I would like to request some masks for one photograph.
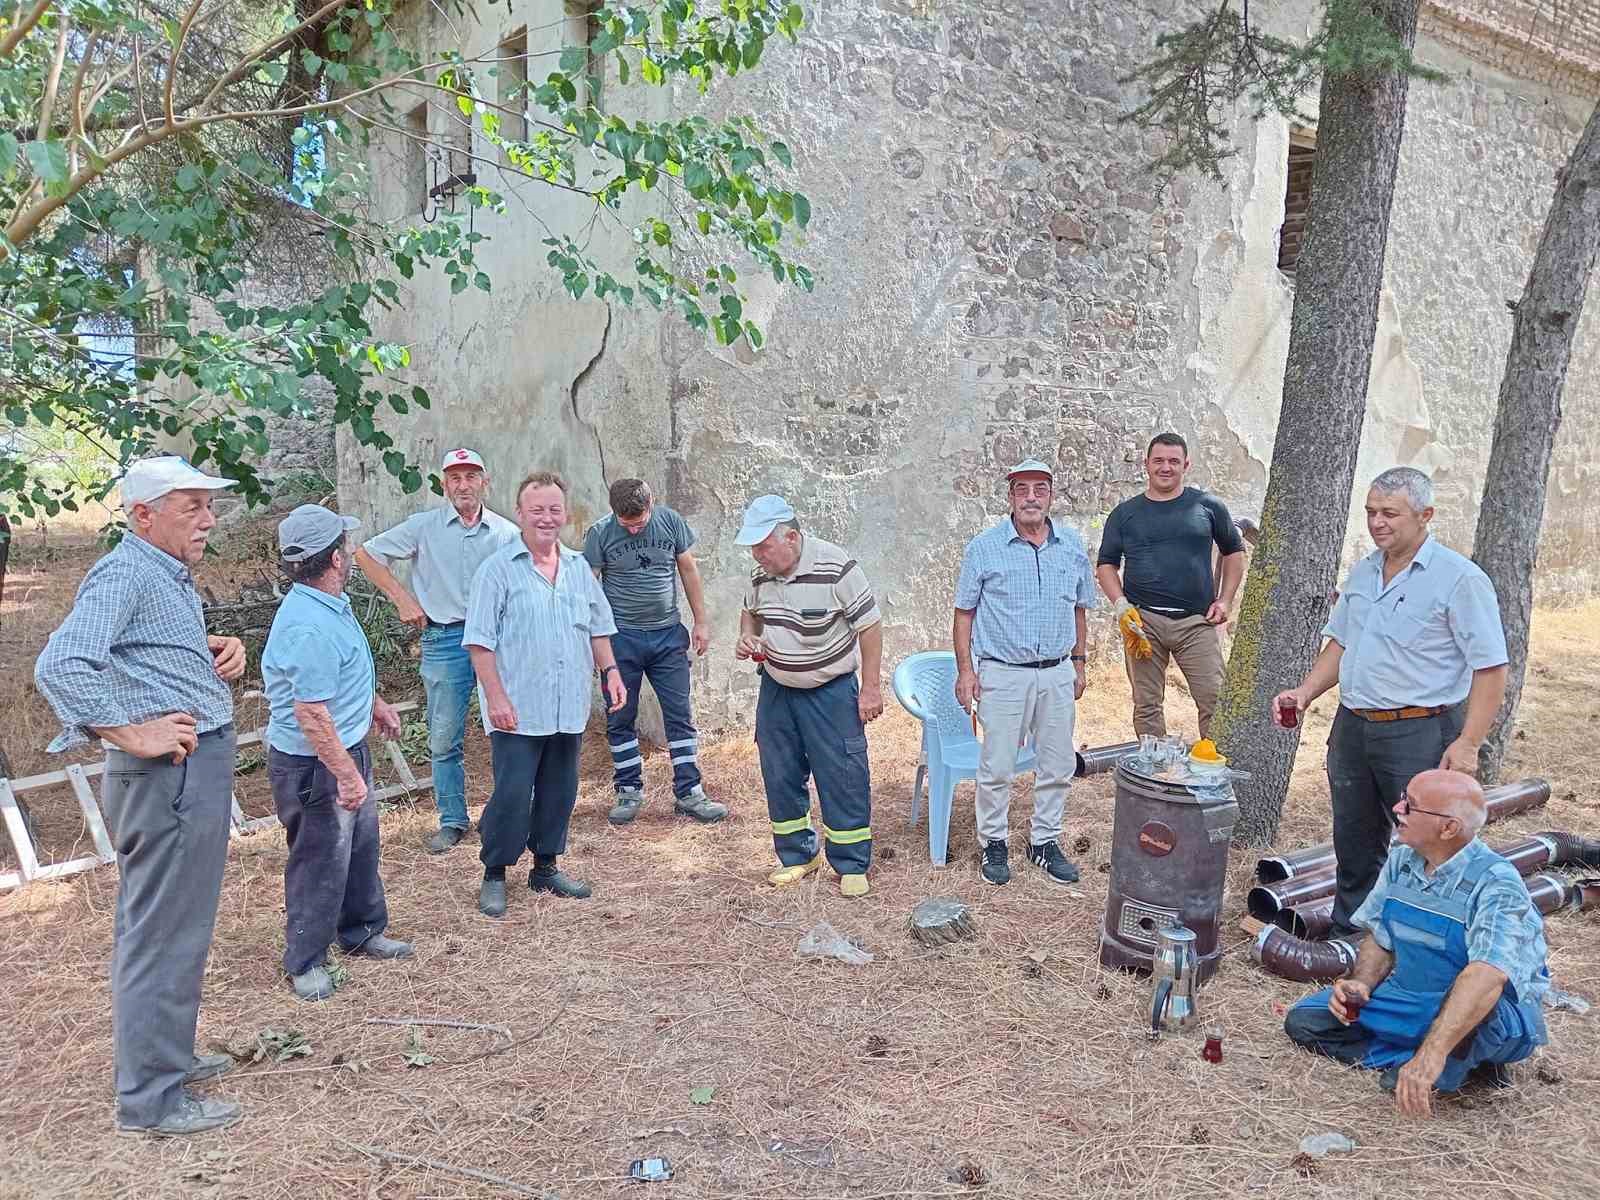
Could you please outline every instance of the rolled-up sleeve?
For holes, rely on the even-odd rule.
[[[390,562],[410,559],[416,556],[421,536],[421,525],[429,516],[429,512],[422,512],[413,515],[394,527],[363,542],[363,549],[373,557]]]
[[[1447,614],[1450,630],[1468,665],[1474,671],[1506,665],[1509,659],[1496,596],[1491,581],[1479,572],[1473,571],[1463,576],[1448,601]]]
[[[130,725],[133,719],[122,703],[123,690],[109,686],[103,676],[110,663],[112,648],[135,610],[137,594],[133,572],[109,558],[87,576],[65,621],[52,635],[36,661],[34,677],[37,688],[51,706],[63,729],[48,749],[55,753],[89,743],[92,730]]]
[[[979,605],[982,593],[983,573],[979,560],[980,556],[976,549],[976,539],[968,544],[964,552],[955,590],[954,607],[966,611],[975,610]]]
[[[480,647],[492,651],[496,649],[505,589],[504,577],[500,562],[495,558],[483,564],[475,574],[470,589],[462,638],[463,645]],[[590,581],[594,582],[592,574],[585,572]]]
[[[329,652],[325,635],[308,625],[292,625],[274,634],[281,639],[281,646],[275,646],[274,663],[290,685],[292,698],[297,703],[321,703],[334,698],[339,692],[339,663],[336,655]]]
[[[1515,868],[1506,863],[1503,870],[1497,866],[1491,880],[1481,888],[1467,928],[1467,948],[1469,961],[1486,963],[1504,973],[1521,998],[1527,998],[1536,976],[1544,965],[1545,951],[1541,920],[1521,879],[1514,875]]]

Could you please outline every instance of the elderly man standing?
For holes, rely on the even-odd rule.
[[[1413,777],[1395,804],[1398,843],[1389,854],[1377,882],[1353,917],[1355,926],[1370,933],[1349,976],[1305,999],[1288,1012],[1284,1029],[1298,1045],[1352,1065],[1384,1070],[1383,1087],[1395,1091],[1401,1113],[1429,1116],[1432,1091],[1455,1092],[1472,1076],[1503,1086],[1505,1064],[1523,1060],[1548,1039],[1540,1003],[1550,986],[1542,919],[1514,865],[1476,838],[1486,818],[1484,795],[1475,779],[1462,773],[1435,769]]]
[[[1095,573],[1120,622],[1133,610],[1150,652],[1126,652],[1126,666],[1133,690],[1133,726],[1136,734],[1166,735],[1164,704],[1168,662],[1175,660],[1197,706],[1200,738],[1208,738],[1225,670],[1219,628],[1226,624],[1244,571],[1245,544],[1226,506],[1216,497],[1183,483],[1190,464],[1185,440],[1174,432],[1157,433],[1146,449],[1147,490],[1118,504],[1106,519]],[[1221,585],[1213,573],[1213,546],[1221,555]]]
[[[589,527],[582,552],[601,582],[618,627],[611,643],[629,700],[621,709],[608,715],[607,732],[612,758],[616,801],[609,814],[611,824],[631,823],[643,805],[642,758],[636,723],[642,682],[648,678],[660,703],[672,768],[675,812],[706,824],[723,820],[728,810],[705,795],[697,759],[698,740],[690,699],[690,649],[702,656],[709,643],[703,585],[691,548],[696,536],[685,519],[668,506],[657,504],[643,479],[620,479],[609,487],[611,514]],[[692,635],[682,624],[677,603],[677,586],[680,579],[695,623]]]
[[[517,539],[516,525],[487,508],[485,501],[490,482],[480,453],[460,447],[445,453],[440,469],[447,505],[416,513],[398,525],[370,539],[355,552],[355,565],[393,602],[402,621],[422,630],[420,668],[426,696],[432,780],[440,826],[424,843],[431,853],[445,853],[459,842],[470,826],[465,802],[464,743],[466,717],[475,681],[469,654],[461,642],[468,594],[475,572],[495,551]],[[415,595],[397,580],[387,564],[402,560],[412,562],[410,582]]]
[[[213,526],[212,494],[232,484],[200,473],[180,457],[166,456],[133,464],[120,485],[129,528],[116,548],[89,569],[69,614],[36,661],[35,682],[64,727],[48,748],[59,753],[99,738],[108,746],[102,802],[118,853],[119,881],[111,978],[115,1043],[115,1083],[120,1129],[164,1135],[192,1134],[233,1124],[242,1114],[239,1104],[192,1095],[184,1085],[222,1073],[232,1061],[225,1054],[197,1058],[193,1051],[204,969],[213,933],[229,836],[235,751],[231,682],[243,674],[246,653],[238,639],[208,636],[190,568],[200,563]]]
[[[841,893],[849,898],[867,895],[871,856],[870,781],[865,725],[881,715],[881,616],[864,572],[849,553],[817,537],[803,535],[793,509],[780,496],[757,497],[747,509],[735,543],[749,548],[757,565],[743,603],[735,657],[760,663],[761,682],[755,719],[758,751],[779,868],[768,880],[778,886],[795,883],[817,869],[822,857],[810,817],[808,778],[816,781],[828,862],[840,878]]]
[[[287,835],[288,857],[285,869],[286,945],[283,962],[297,996],[309,1002],[328,998],[336,986],[324,963],[335,936],[346,954],[389,960],[411,957],[412,945],[385,936],[389,916],[379,871],[379,829],[367,735],[373,726],[389,738],[401,731],[396,711],[376,693],[376,675],[368,641],[344,590],[353,564],[345,540],[359,522],[315,504],[305,504],[284,517],[278,529],[280,559],[294,584],[276,612],[262,656],[263,680],[269,704],[268,772],[276,809]]]
[[[1353,932],[1352,918],[1376,880],[1388,852],[1393,826],[1391,812],[1411,777],[1434,766],[1475,775],[1479,749],[1505,694],[1508,657],[1494,588],[1484,572],[1468,559],[1434,540],[1426,528],[1434,513],[1431,481],[1418,470],[1399,466],[1374,478],[1366,499],[1366,526],[1378,549],[1355,565],[1322,632],[1328,640],[1300,686],[1276,695],[1271,718],[1278,725],[1294,724],[1312,701],[1338,683],[1341,703],[1328,740],[1327,767],[1332,797],[1333,839],[1337,862],[1337,889],[1333,916],[1335,935]]]
[[[620,710],[628,698],[608,640],[616,630],[608,601],[581,554],[560,544],[559,534],[568,521],[565,481],[553,472],[536,472],[525,479],[517,491],[516,514],[523,535],[490,558],[473,581],[464,635],[480,687],[480,702],[491,743],[494,791],[479,821],[485,872],[478,901],[481,913],[502,918],[506,910],[505,872],[527,848],[536,858],[527,880],[530,890],[568,898],[589,898],[591,886],[558,870],[557,859],[566,850],[568,827],[577,796],[580,742],[591,708],[591,672],[598,668],[610,712]]]
[[[976,781],[976,824],[982,847],[982,875],[992,885],[1009,883],[1008,822],[1012,779],[1020,744],[1031,738],[1038,753],[1028,859],[1054,881],[1067,884],[1080,878],[1078,869],[1059,847],[1065,802],[1077,761],[1074,744],[1075,705],[1085,686],[1086,612],[1096,601],[1086,548],[1074,530],[1055,524],[1048,514],[1053,500],[1053,472],[1043,461],[1026,460],[1006,473],[1012,514],[968,543],[956,586],[953,640],[957,664],[956,697],[964,709],[975,709],[985,732]]]

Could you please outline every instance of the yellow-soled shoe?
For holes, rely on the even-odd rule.
[[[768,882],[775,886],[787,886],[798,882],[818,869],[822,861],[822,854],[820,850],[813,859],[805,863],[783,867],[768,876]]]
[[[845,874],[840,877],[840,891],[842,896],[849,898],[857,898],[867,895],[870,889],[866,875],[861,873]]]

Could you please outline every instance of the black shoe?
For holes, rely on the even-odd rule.
[[[1381,1090],[1393,1094],[1397,1089],[1400,1066],[1392,1066],[1382,1071],[1379,1080],[1379,1086]]]
[[[1063,855],[1055,839],[1041,845],[1030,844],[1028,855],[1029,861],[1045,870],[1053,881],[1060,883],[1074,883],[1080,879],[1078,867]]]
[[[503,918],[506,912],[507,905],[505,880],[501,879],[485,880],[481,884],[478,905],[480,912],[492,918]]]
[[[1467,1084],[1495,1089],[1505,1089],[1513,1086],[1510,1070],[1506,1064],[1494,1062],[1483,1062],[1471,1069],[1466,1080]]]
[[[463,828],[452,826],[443,826],[430,836],[424,843],[425,848],[429,853],[436,854],[444,853],[454,847],[464,838],[467,831]]]
[[[988,842],[983,848],[981,871],[984,879],[992,884],[1001,885],[1008,883],[1011,877],[1008,861],[1008,848],[1005,839]]]
[[[578,899],[589,898],[592,893],[590,885],[586,882],[570,878],[554,867],[530,869],[528,885],[533,892],[548,892],[560,897]]]

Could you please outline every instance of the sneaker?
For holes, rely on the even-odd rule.
[[[785,886],[800,882],[808,875],[818,870],[822,860],[822,854],[820,850],[811,860],[798,864],[784,866],[768,875],[768,882],[775,886]]]
[[[481,914],[494,918],[503,918],[506,912],[507,904],[505,880],[501,879],[485,879],[481,884],[478,905]]]
[[[428,853],[437,854],[445,853],[463,840],[467,831],[463,828],[452,826],[444,826],[433,833],[423,844]]]
[[[220,1053],[204,1055],[195,1054],[183,1080],[184,1084],[197,1083],[217,1077],[225,1073],[235,1065],[235,1061],[231,1055]]]
[[[866,875],[862,873],[853,873],[840,876],[840,889],[841,895],[847,898],[857,898],[867,895],[870,889]]]
[[[154,1126],[138,1126],[119,1122],[119,1132],[126,1134],[157,1136],[185,1136],[228,1127],[239,1121],[243,1114],[242,1106],[235,1102],[199,1097],[183,1090],[178,1104]]]
[[[587,882],[578,880],[568,876],[552,866],[547,868],[537,867],[529,871],[528,886],[533,892],[547,892],[563,898],[579,899],[588,898],[592,895],[592,888]]]
[[[1011,875],[1008,863],[1008,846],[1005,840],[989,841],[983,848],[981,872],[984,879],[994,885],[1004,885],[1010,881]]]
[[[638,814],[644,802],[642,789],[635,787],[617,787],[616,792],[616,800],[608,815],[608,820],[616,826],[632,822]]]
[[[359,946],[346,952],[350,955],[365,956],[380,959],[401,959],[413,957],[414,951],[412,944],[379,934],[370,938]]]
[[[1046,871],[1051,880],[1060,883],[1076,883],[1080,877],[1078,868],[1061,851],[1059,845],[1054,839],[1041,845],[1030,845],[1028,856],[1030,862]]]
[[[674,803],[674,811],[679,814],[689,816],[702,823],[715,823],[724,819],[728,813],[725,805],[709,800],[701,785],[696,785],[687,795],[677,798]]]
[[[310,968],[306,972],[292,977],[293,990],[300,999],[307,1001],[320,1001],[331,997],[336,987],[331,976],[324,966],[319,964]]]
[[[1505,1064],[1496,1062],[1483,1062],[1472,1068],[1467,1075],[1466,1084],[1496,1089],[1506,1089],[1514,1086],[1509,1067]]]

